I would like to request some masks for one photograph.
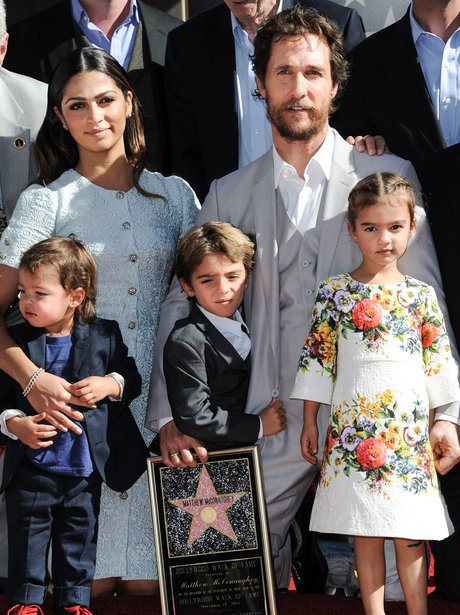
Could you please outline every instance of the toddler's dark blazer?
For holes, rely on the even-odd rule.
[[[146,469],[147,449],[128,406],[131,401],[141,393],[141,380],[133,358],[128,356],[127,348],[123,342],[118,325],[115,321],[96,319],[90,323],[75,325],[73,335],[72,368],[72,383],[89,376],[104,376],[111,372],[117,372],[126,379],[122,399],[116,403],[106,398],[100,401],[95,409],[77,408],[84,413],[88,439],[94,466],[108,486],[117,491],[123,491],[129,488]],[[43,329],[31,327],[27,322],[9,328],[10,335],[34,363],[39,367],[44,367],[45,360],[46,335]],[[21,387],[5,373],[0,371],[0,412],[10,408],[19,409],[27,415],[36,415],[35,411],[23,396]],[[0,434],[0,441],[7,444],[5,454],[3,477],[0,492],[4,490],[21,460],[27,448],[23,443]]]
[[[189,317],[177,321],[165,345],[163,357],[168,396],[175,422],[180,430],[202,441],[208,451],[253,444],[257,441],[260,427],[260,420],[258,416],[244,413],[250,374],[250,361],[242,359],[230,342],[218,331],[197,306],[193,302]]]

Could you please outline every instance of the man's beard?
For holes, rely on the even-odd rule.
[[[280,107],[274,107],[270,104],[270,100],[267,96],[266,100],[267,110],[267,116],[272,125],[282,137],[289,141],[303,141],[307,142],[322,131],[328,122],[329,116],[329,112],[324,112],[313,107],[308,107],[304,104],[300,104],[293,101]],[[310,121],[306,127],[303,122],[288,121],[285,117],[284,113],[289,111],[289,109],[296,106],[306,109]]]

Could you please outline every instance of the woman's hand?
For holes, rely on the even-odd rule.
[[[64,379],[49,373],[43,371],[39,376],[27,397],[27,399],[37,413],[45,412],[47,421],[56,428],[65,432],[69,430],[79,435],[83,432],[80,427],[74,423],[71,419],[78,421],[84,421],[84,416],[81,412],[70,407],[69,403],[85,407],[92,407],[72,394],[70,389],[71,385]]]
[[[199,440],[189,436],[184,435],[176,426],[173,420],[171,420],[161,428],[158,436],[160,439],[160,446],[163,462],[169,467],[177,467],[181,468],[190,467],[196,467],[197,461],[190,449],[194,450],[200,462],[204,464],[207,460],[207,451]]]

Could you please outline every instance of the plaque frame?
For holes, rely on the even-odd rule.
[[[260,456],[258,445],[210,452],[206,464],[198,462],[196,468],[168,468],[159,457],[147,458],[147,466],[162,610],[163,615],[231,615],[238,613],[261,615],[277,615],[276,592],[272,561]]]

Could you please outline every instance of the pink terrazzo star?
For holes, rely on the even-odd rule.
[[[171,500],[169,502],[187,512],[193,517],[188,540],[189,547],[211,527],[232,540],[237,543],[237,538],[230,522],[227,516],[226,511],[238,501],[246,492],[219,494],[218,495],[206,468],[203,464],[195,496],[187,498]]]

